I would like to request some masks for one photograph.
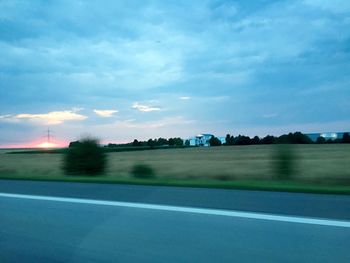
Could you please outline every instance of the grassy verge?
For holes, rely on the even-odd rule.
[[[282,191],[287,192],[310,193],[337,194],[350,195],[350,186],[328,185],[323,185],[308,183],[289,181],[268,181],[264,180],[262,181],[256,180],[252,181],[246,180],[231,181],[209,180],[174,179],[156,178],[149,179],[127,178],[110,178],[107,176],[96,177],[78,176],[54,176],[56,177],[38,176],[33,177],[26,175],[5,175],[0,175],[0,179],[21,180],[44,181],[78,182],[89,183],[102,183],[148,185],[159,186],[195,187],[207,188],[230,189],[258,190],[269,191]]]

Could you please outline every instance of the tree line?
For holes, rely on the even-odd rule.
[[[182,146],[184,145],[184,141],[180,138],[179,137],[176,137],[172,138],[168,138],[170,139],[163,138],[149,139],[145,141],[134,139],[133,142],[122,144],[115,144],[111,143],[106,146],[111,148],[120,146],[133,147],[154,147],[173,146]]]
[[[306,135],[300,132],[296,132],[277,136],[268,135],[261,138],[257,136],[250,138],[249,136],[241,135],[235,136],[227,134],[225,138],[225,143],[223,143],[216,136],[212,136],[209,142],[211,146],[218,146],[225,145],[223,146],[234,145],[248,145],[271,144],[319,144],[350,143],[350,137],[349,133],[344,133],[342,138],[336,139],[334,140],[330,139],[326,139],[321,136],[317,138],[316,142],[314,142]],[[132,142],[121,144],[108,143],[107,148],[126,147],[152,147],[150,148],[168,147],[166,146],[175,147],[190,146],[190,140],[184,140],[178,137],[170,138],[168,139],[159,137],[161,138],[155,139],[151,139],[144,141],[140,141],[136,139]],[[73,147],[79,145],[80,141],[74,141],[69,144],[69,147]]]
[[[334,139],[336,140],[328,139],[327,140],[321,136],[317,138],[316,142],[314,142],[306,135],[300,132],[296,132],[282,135],[277,137],[270,135],[268,135],[262,138],[255,136],[251,139],[249,136],[239,135],[235,137],[233,135],[227,134],[225,138],[226,142],[222,145],[246,145],[269,144],[311,144],[315,143],[317,144],[330,143],[350,143],[350,137],[349,133],[344,133],[342,139]],[[219,139],[215,139],[211,138],[210,144],[212,140],[215,143],[211,146],[216,146],[221,145],[221,141]]]

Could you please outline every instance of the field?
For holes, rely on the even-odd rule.
[[[108,169],[105,176],[93,177],[93,181],[110,182],[130,182],[142,183],[190,185],[223,187],[251,185],[259,185],[263,188],[270,188],[274,185],[287,187],[302,185],[306,185],[314,187],[341,189],[350,192],[350,145],[344,144],[330,144],[325,145],[291,145],[288,149],[290,156],[288,162],[291,166],[288,178],[282,181],[278,179],[281,145],[236,146],[201,148],[167,149],[127,152],[120,152],[108,153]],[[82,181],[89,179],[85,176],[79,177],[65,176],[61,169],[63,154],[5,154],[6,150],[0,150],[0,178],[11,178],[57,180],[77,180]],[[133,178],[129,173],[135,164],[145,164],[150,166],[155,170],[156,178],[146,181]]]

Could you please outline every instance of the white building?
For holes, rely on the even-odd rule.
[[[331,140],[342,139],[345,132],[325,132],[321,133],[314,133],[304,134],[307,136],[313,141],[316,142],[319,137],[323,137],[326,140]]]
[[[218,138],[221,142],[221,143],[223,146],[226,142],[226,137],[218,137]]]
[[[206,146],[206,147],[210,146],[210,139],[214,136],[211,134],[200,134],[194,137],[189,139],[190,143],[190,146]]]

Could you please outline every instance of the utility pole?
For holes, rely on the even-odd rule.
[[[47,143],[50,143],[51,139],[50,129],[48,127],[47,132]]]

